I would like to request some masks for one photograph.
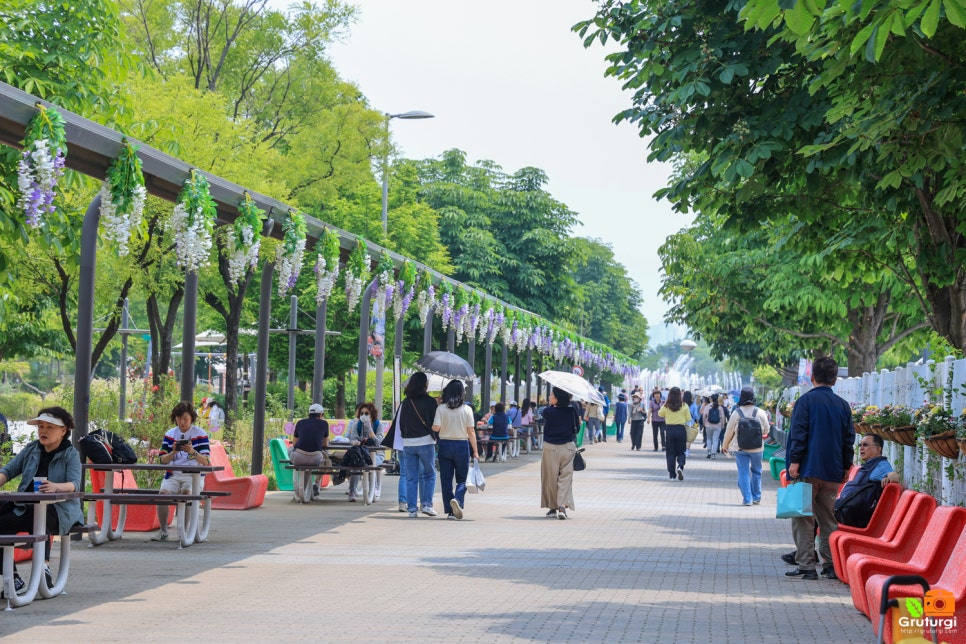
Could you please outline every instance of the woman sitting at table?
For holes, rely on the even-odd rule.
[[[496,462],[499,457],[501,446],[505,444],[509,439],[510,420],[508,415],[505,411],[504,403],[500,402],[495,404],[495,412],[489,420],[491,431],[487,441],[487,448],[485,462],[492,461]]]
[[[372,402],[363,402],[357,406],[354,420],[350,420],[346,435],[352,445],[380,446],[384,436],[383,426],[377,416],[377,410]],[[355,502],[360,492],[361,474],[350,475],[349,484],[349,502]],[[381,494],[381,485],[384,471],[378,470],[376,474],[373,486],[373,501],[379,501]],[[382,449],[371,453],[374,466],[379,466],[385,461],[385,454]]]
[[[177,425],[165,433],[160,450],[159,462],[172,467],[166,473],[159,490],[161,494],[191,494],[192,475],[178,470],[178,466],[210,465],[209,454],[210,450],[208,436],[202,428],[194,424],[199,416],[190,402],[182,401],[173,408],[169,419]],[[151,541],[166,541],[168,537],[169,505],[157,505],[157,512],[160,524],[160,532]]]
[[[40,410],[39,415],[26,423],[37,427],[37,440],[28,443],[7,465],[0,469],[0,486],[21,475],[18,492],[34,492],[34,478],[43,478],[37,490],[48,493],[79,491],[82,476],[80,455],[71,443],[70,433],[75,424],[71,414],[61,407],[49,407]],[[47,508],[46,529],[48,534],[66,534],[73,525],[83,523],[84,519],[79,498],[50,504]],[[21,532],[33,533],[35,504],[0,503],[0,534],[14,534]],[[53,585],[49,568],[50,542],[48,538],[45,547],[45,562],[44,571],[48,587]],[[14,582],[17,592],[23,588],[24,582],[14,571]],[[0,574],[2,574],[2,558],[0,558]]]

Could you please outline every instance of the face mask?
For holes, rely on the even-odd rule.
[[[368,414],[361,414],[360,416],[360,420],[364,421],[368,421],[370,417],[369,416]]]

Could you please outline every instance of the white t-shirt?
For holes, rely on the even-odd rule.
[[[445,405],[439,405],[437,409],[433,423],[433,427],[440,426],[439,435],[440,440],[468,440],[467,427],[471,430],[475,427],[474,417],[471,409],[466,405],[461,405],[454,410]]]

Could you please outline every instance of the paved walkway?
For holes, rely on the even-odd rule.
[[[785,579],[780,554],[790,549],[790,523],[774,519],[775,483],[766,472],[764,502],[759,506],[741,506],[732,459],[706,460],[703,448],[694,449],[682,482],[668,480],[662,452],[632,452],[612,440],[587,448],[588,469],[575,477],[576,510],[567,521],[546,518],[539,505],[539,452],[504,464],[483,464],[489,481],[484,494],[468,495],[464,521],[409,517],[396,511],[395,477],[388,477],[382,502],[374,506],[345,503],[344,486],[323,491],[323,500],[304,507],[289,502],[292,493],[270,492],[263,508],[244,512],[216,512],[209,542],[182,551],[139,532],[95,549],[75,544],[68,595],[0,614],[0,640],[7,642],[98,641],[306,641],[777,642],[874,642],[870,622],[853,608],[847,588],[838,581]],[[442,517],[439,493],[435,504]]]

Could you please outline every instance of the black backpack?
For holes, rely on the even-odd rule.
[[[373,462],[369,450],[364,447],[356,445],[347,449],[342,460],[342,465],[346,467],[353,468],[371,466]]]
[[[753,407],[752,414],[746,417],[739,407],[736,410],[739,416],[737,427],[737,440],[739,449],[747,451],[759,449],[763,446],[762,435],[762,428],[760,422],[757,417],[757,408]]]
[[[883,488],[882,482],[869,479],[872,470],[881,460],[885,460],[885,456],[880,456],[863,464],[853,480],[846,484],[841,495],[836,500],[833,507],[834,516],[839,523],[859,528],[866,528],[881,496]]]
[[[713,406],[708,412],[707,420],[709,424],[716,425],[721,422],[721,418],[720,407]]]

